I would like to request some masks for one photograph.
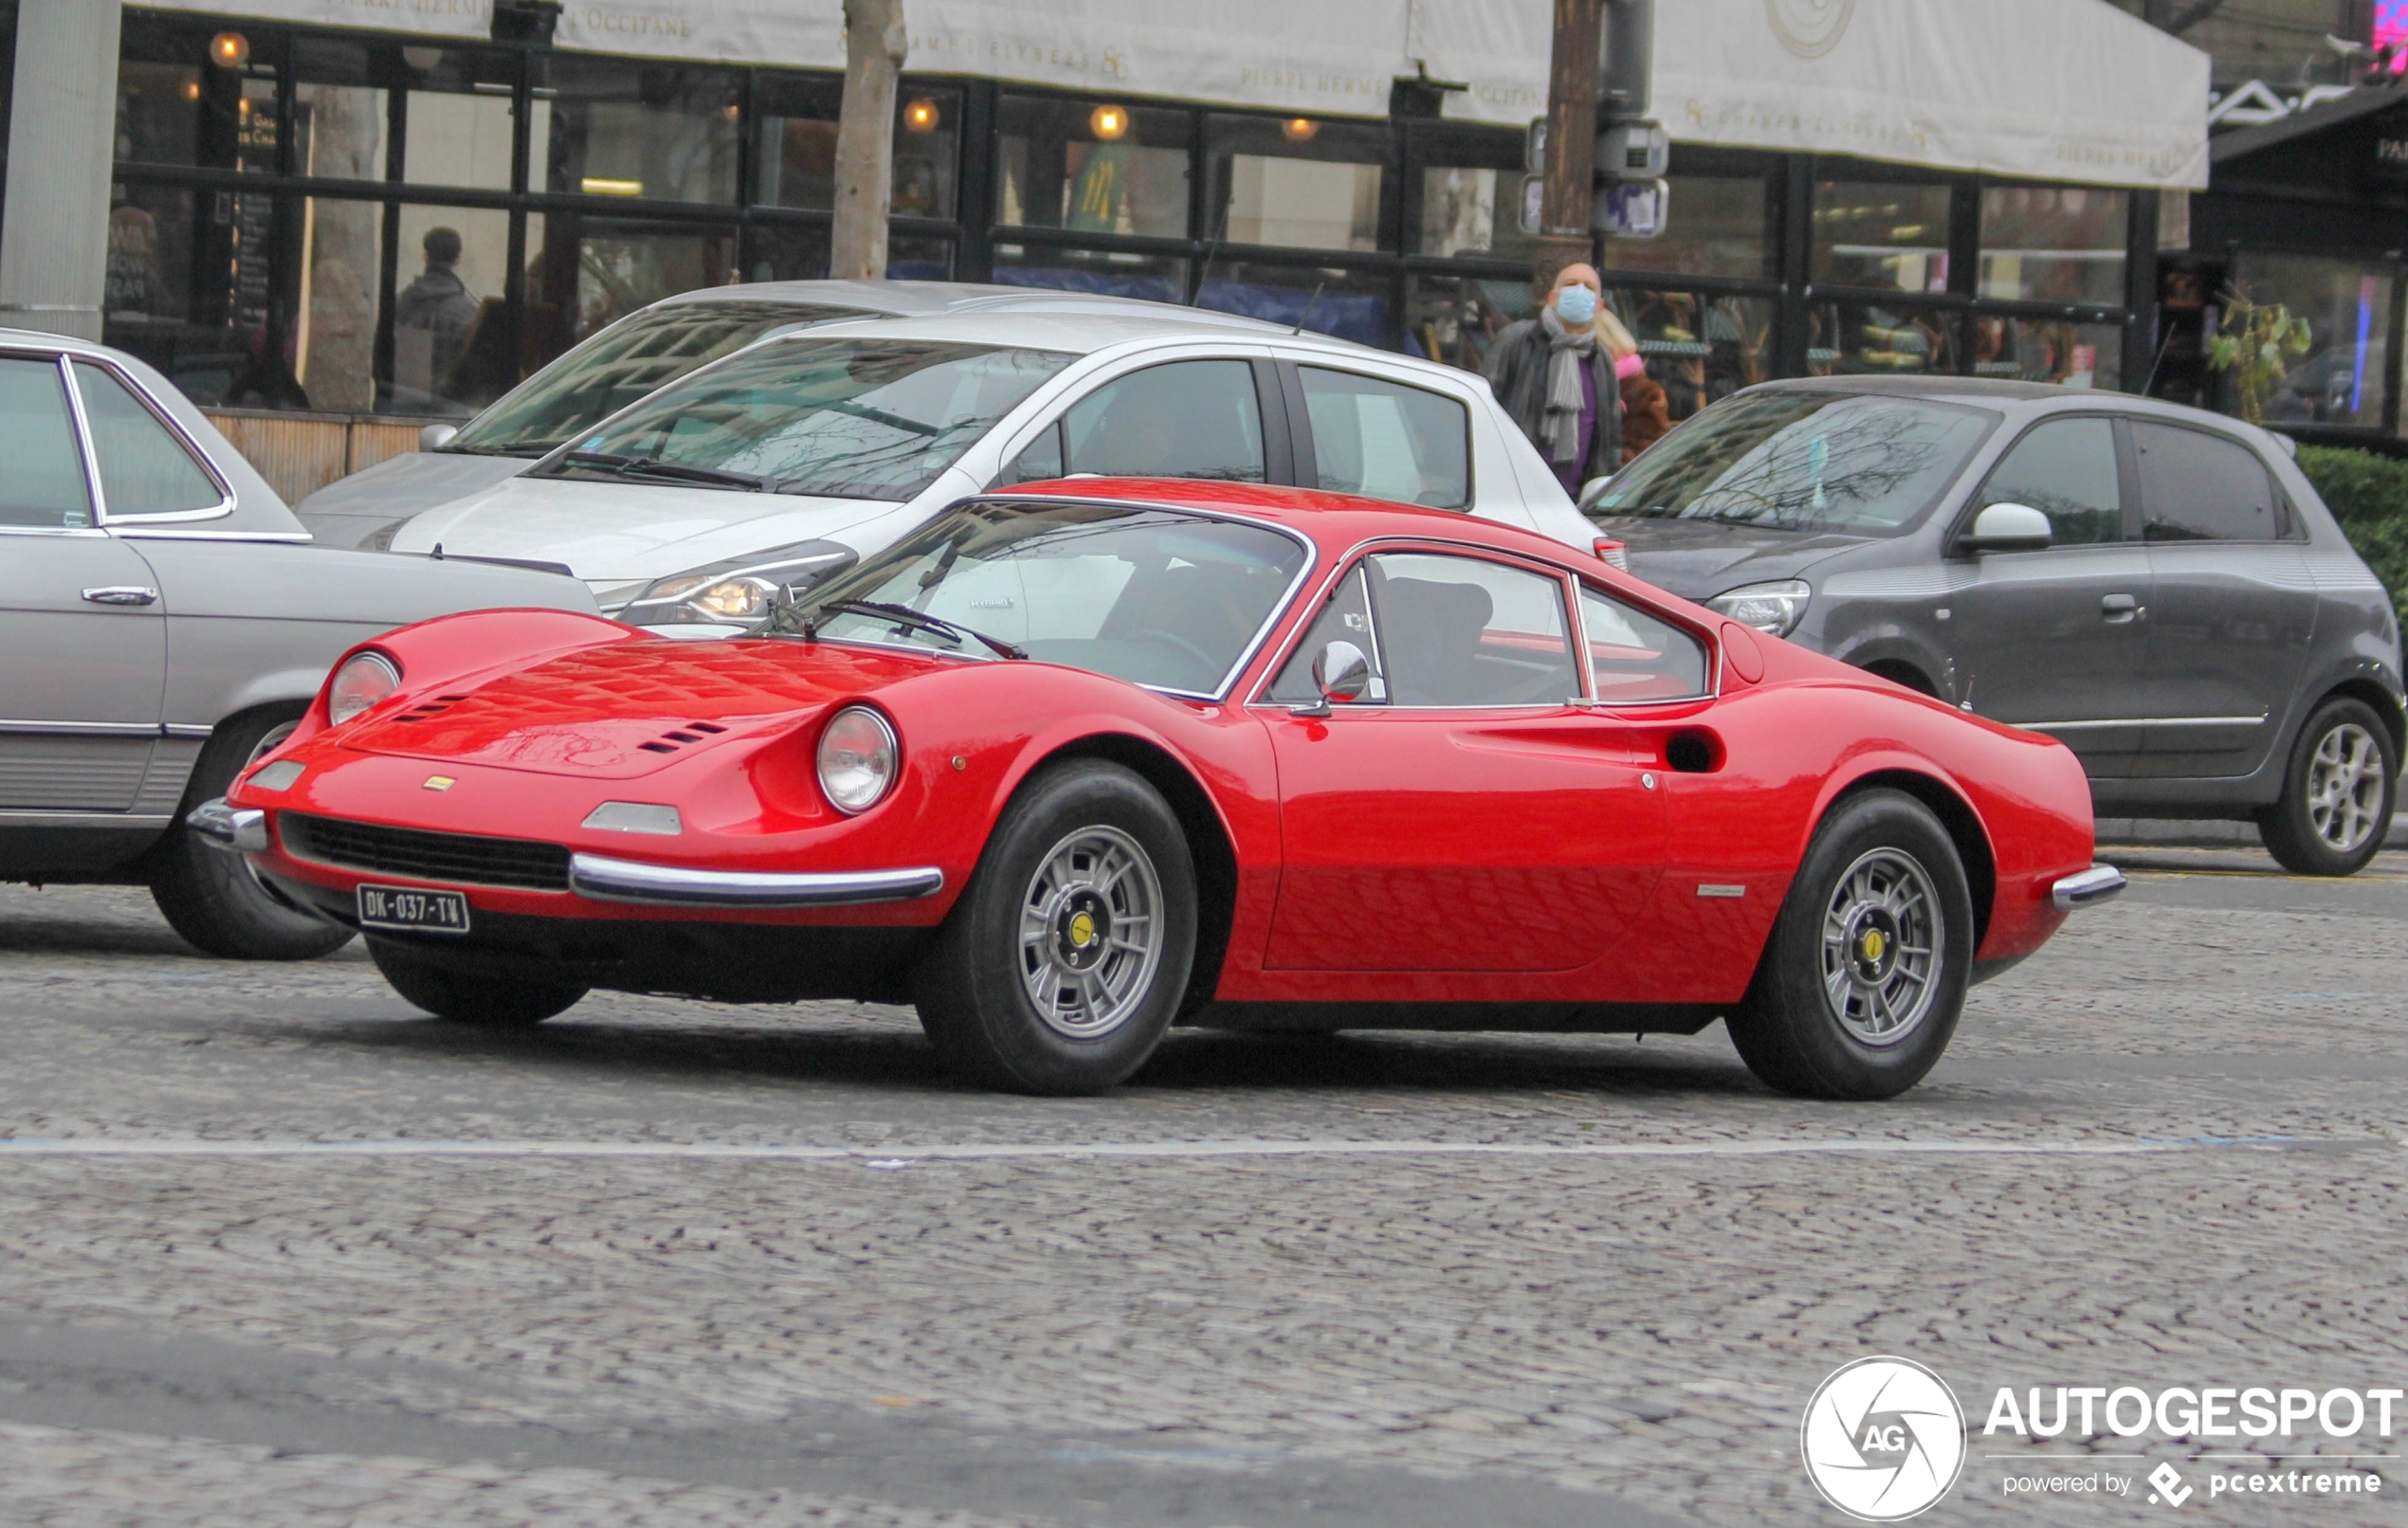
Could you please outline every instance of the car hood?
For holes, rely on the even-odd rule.
[[[441,543],[447,555],[562,563],[595,589],[607,609],[622,588],[777,546],[827,537],[898,510],[897,503],[883,500],[812,497],[636,483],[514,477],[485,491],[420,514],[392,536],[392,551],[425,553]]]
[[[1828,533],[1789,532],[1720,522],[1665,518],[1598,517],[1595,521],[1600,535],[1624,541],[1628,550],[1629,569],[1635,576],[1684,598],[1699,602],[1742,585],[1799,578],[1809,567],[1837,554],[1867,543],[1871,537]]]
[[[697,644],[653,639],[620,642],[572,652],[463,690],[421,694],[391,715],[365,722],[340,741],[353,751],[560,775],[632,779],[701,753],[804,726],[829,707],[941,664],[942,658],[775,638]]]
[[[360,546],[389,528],[395,528],[417,514],[488,489],[535,464],[531,459],[457,452],[410,452],[391,458],[329,484],[301,501],[294,513],[320,544],[341,547]]]

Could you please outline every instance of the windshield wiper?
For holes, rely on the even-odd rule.
[[[953,638],[958,645],[962,637],[973,638],[1007,659],[1025,660],[1031,656],[1025,649],[1001,639],[903,605],[888,602],[859,600],[841,600],[820,606],[812,620],[804,622],[801,628],[806,640],[816,640],[819,618],[831,613],[866,613],[888,619],[903,627],[913,628]]]
[[[913,434],[934,437],[943,432],[944,427],[934,426],[871,407],[846,400],[830,400],[821,406],[833,410],[848,414]]]
[[[768,480],[753,474],[589,450],[574,450],[563,454],[562,461],[568,464],[611,472],[622,476],[636,475],[668,479],[700,484],[766,492],[771,487]]]

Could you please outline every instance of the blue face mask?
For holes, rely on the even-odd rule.
[[[1568,325],[1578,326],[1591,323],[1596,317],[1598,295],[1585,286],[1574,285],[1561,289],[1557,299],[1557,310],[1560,318]]]

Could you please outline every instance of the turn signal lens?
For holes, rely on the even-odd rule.
[[[857,814],[877,804],[891,789],[899,765],[899,746],[892,727],[881,714],[866,706],[850,706],[837,713],[821,736],[817,757],[819,780],[830,802],[847,814]]]
[[[393,662],[374,651],[357,653],[337,669],[327,689],[329,723],[338,726],[357,717],[398,689],[400,675]]]

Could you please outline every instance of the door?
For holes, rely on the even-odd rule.
[[[1633,745],[1630,724],[1568,704],[1587,694],[1570,634],[1565,579],[1529,567],[1463,555],[1414,552],[1373,555],[1352,570],[1268,694],[1283,706],[1309,706],[1319,694],[1310,664],[1329,641],[1351,641],[1372,661],[1377,680],[1361,703],[1333,706],[1326,717],[1270,714],[1282,800],[1284,864],[1265,965],[1275,970],[1388,972],[1548,972],[1590,966],[1623,937],[1651,897],[1668,843],[1663,793]]]
[[[2314,628],[2318,602],[2301,545],[2282,540],[2287,527],[2270,471],[2254,450],[2229,436],[2137,419],[2129,424],[2139,470],[2146,546],[2156,590],[2147,657],[2155,700],[2133,773],[2147,777],[2223,777],[2251,774],[2267,759],[2301,676]]]
[[[0,812],[123,812],[136,805],[159,731],[165,656],[163,611],[152,570],[136,550],[100,530],[60,367],[54,357],[0,356]]]
[[[1959,693],[1979,715],[2052,734],[2072,748],[2092,778],[2119,778],[2130,773],[2155,704],[2145,672],[2153,591],[2147,549],[2139,543],[2114,422],[2104,415],[2052,419],[2034,427],[2005,455],[1968,507],[1963,526],[1989,503],[2016,502],[2043,512],[2052,523],[2052,544],[2046,551],[1983,554],[1975,560],[1972,583],[1942,595],[1944,636],[1959,677]]]

